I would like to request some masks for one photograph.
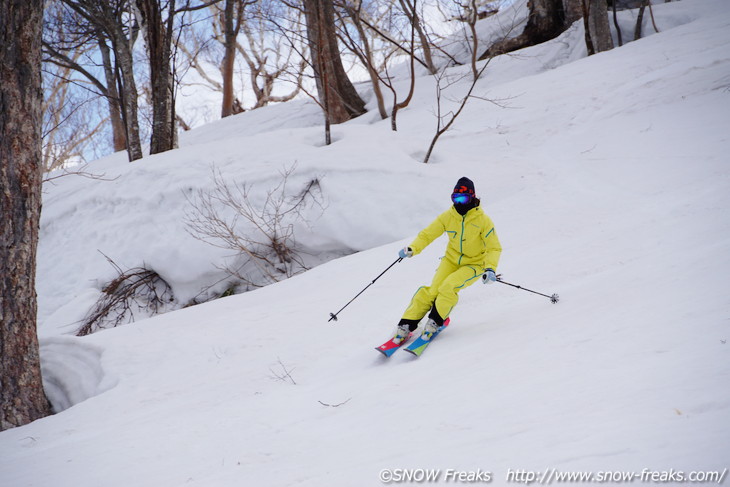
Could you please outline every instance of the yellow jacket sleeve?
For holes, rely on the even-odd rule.
[[[501,255],[502,249],[501,245],[497,236],[496,230],[495,230],[493,225],[484,238],[486,249],[486,254],[484,266],[485,269],[491,269],[496,272],[499,259]]]
[[[414,256],[418,254],[437,238],[443,234],[446,230],[447,215],[448,211],[438,216],[434,221],[421,231],[409,246],[413,251]]]

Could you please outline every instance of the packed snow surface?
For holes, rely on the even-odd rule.
[[[303,100],[249,112],[201,127],[182,136],[180,149],[129,164],[121,153],[88,166],[100,179],[66,176],[45,185],[38,271],[39,331],[46,388],[58,414],[0,434],[0,486],[376,486],[399,469],[439,469],[443,484],[446,470],[490,473],[492,486],[521,482],[515,472],[562,472],[723,471],[730,466],[730,278],[730,8],[723,0],[688,0],[653,6],[659,31],[643,39],[586,59],[581,24],[554,41],[493,60],[478,85],[478,94],[499,103],[471,100],[453,128],[439,142],[429,165],[421,162],[435,129],[435,78],[419,75],[415,100],[399,114],[398,133],[374,111],[334,129],[334,144],[324,146],[320,112],[314,103]],[[323,198],[294,227],[313,269],[264,288],[159,315],[81,338],[73,336],[80,320],[116,273],[105,255],[124,268],[143,266],[157,271],[173,287],[177,308],[223,280],[232,253],[197,240],[184,229],[191,194],[212,189],[214,171],[249,188],[261,201],[289,167],[293,170],[288,186],[294,193],[316,178]],[[449,327],[418,360],[400,351],[387,360],[372,349],[387,339],[417,286],[428,283],[445,245],[440,238],[422,254],[397,264],[331,322],[327,319],[397,258],[397,252],[449,204],[449,194],[457,178],[470,176],[485,209],[494,221],[504,250],[498,271],[509,281],[547,294],[560,293],[560,303],[500,284],[475,285],[463,291]],[[447,88],[444,112],[454,108],[470,83],[468,65],[447,70],[449,76],[467,75]],[[629,10],[619,17],[627,32],[637,12]],[[375,107],[368,85],[361,85],[362,95]]]

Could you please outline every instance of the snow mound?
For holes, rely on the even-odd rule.
[[[41,366],[46,393],[56,413],[63,411],[103,392],[113,387],[115,381],[106,375],[101,364],[102,350],[81,340],[68,337],[51,337],[40,340],[40,346]]]

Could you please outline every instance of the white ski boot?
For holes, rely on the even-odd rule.
[[[393,337],[393,342],[399,344],[410,337],[411,333],[410,328],[408,324],[402,324],[397,326],[394,338]]]
[[[430,340],[433,335],[440,327],[433,319],[428,319],[421,336],[425,340]]]

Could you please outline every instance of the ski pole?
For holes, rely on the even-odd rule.
[[[330,319],[327,321],[333,321],[331,320],[337,321],[337,315],[341,312],[358,297],[373,284],[392,267],[404,258],[399,257],[398,259],[391,264],[381,273],[369,284],[338,311],[335,313],[330,313]]]
[[[498,276],[496,281],[503,284],[530,292],[536,294],[549,298],[553,304],[558,303],[559,299],[559,294],[552,294],[551,296],[532,290],[523,287],[519,285],[512,284],[504,281]]]

